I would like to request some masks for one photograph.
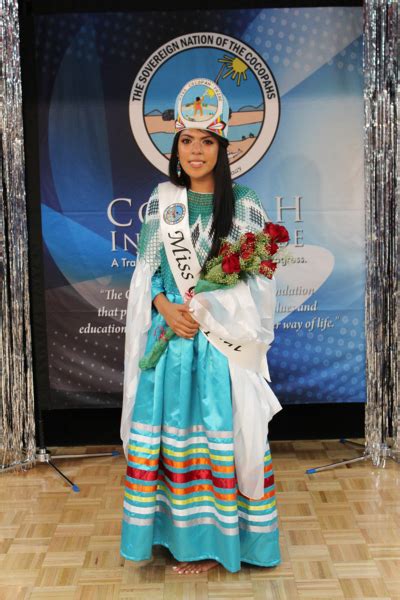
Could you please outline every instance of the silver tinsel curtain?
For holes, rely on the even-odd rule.
[[[397,116],[399,112],[399,16],[397,0],[366,0],[364,6],[365,133],[365,174],[367,281],[365,305],[367,342],[367,400],[365,416],[366,444],[373,457],[373,463],[382,465],[392,437],[392,450],[400,450],[400,404],[397,365],[398,359],[398,301],[397,278],[399,249],[398,184],[398,143]],[[2,442],[0,446],[0,470],[34,461],[35,451],[31,335],[28,284],[27,230],[24,179],[24,165],[18,10],[18,0],[0,0],[1,57],[2,62],[0,96],[1,120],[1,169],[2,183],[0,203],[0,285],[2,309],[1,334]]]
[[[398,295],[399,235],[399,211],[398,158],[399,72],[400,30],[398,0],[366,0],[364,7],[364,67],[365,85],[364,89],[365,123],[365,180],[367,280],[365,303],[366,315],[367,363],[367,402],[365,416],[366,445],[375,465],[383,465],[387,455],[400,451],[400,405],[398,371],[399,351],[399,300]]]
[[[0,0],[1,70],[0,102],[1,118],[1,161],[0,236],[1,330],[1,404],[0,471],[32,465],[35,455],[35,437],[31,331],[28,268],[27,223],[25,196],[25,173],[19,41],[18,4],[16,0]]]

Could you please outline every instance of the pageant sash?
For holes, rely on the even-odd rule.
[[[159,199],[160,229],[162,239],[171,271],[183,300],[188,300],[199,279],[201,269],[191,237],[189,222],[188,205],[186,188],[176,186],[168,181],[159,185]],[[241,367],[261,374],[267,381],[271,381],[266,360],[267,344],[257,341],[241,344],[234,340],[224,339],[214,333],[206,327],[200,327],[200,329],[210,342],[231,361]],[[207,321],[207,308],[196,302],[196,316],[201,324]],[[245,294],[246,286],[239,287],[239,285],[229,291],[238,295],[239,304],[240,306],[240,294]]]
[[[192,242],[189,223],[188,205],[186,188],[176,186],[168,181],[158,185],[159,198],[160,230],[169,265],[179,291],[184,301],[188,298],[188,294],[193,290],[199,279],[201,268]]]

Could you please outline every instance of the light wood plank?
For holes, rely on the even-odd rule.
[[[79,484],[81,492],[75,495],[44,465],[19,475],[3,474],[0,495],[0,600],[7,600],[234,600],[400,600],[400,506],[398,494],[398,466],[389,462],[386,469],[380,470],[366,462],[310,475],[304,474],[307,467],[333,462],[337,457],[355,456],[356,452],[331,440],[290,441],[270,443],[276,482],[282,563],[272,569],[243,564],[240,572],[232,574],[221,567],[196,575],[185,576],[177,574],[171,567],[177,562],[166,548],[154,545],[152,560],[139,564],[121,559],[119,552],[125,461],[123,457],[63,461],[62,466]],[[79,447],[74,452],[100,451],[97,447]],[[55,453],[64,453],[66,449],[58,448]]]

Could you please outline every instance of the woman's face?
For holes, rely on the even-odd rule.
[[[196,183],[214,182],[214,178],[213,171],[217,161],[219,148],[219,143],[211,134],[204,130],[194,129],[186,129],[180,135],[178,142],[178,156],[182,168],[190,178],[192,186],[195,181]]]

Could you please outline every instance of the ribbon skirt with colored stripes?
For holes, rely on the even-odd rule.
[[[273,468],[268,443],[265,452],[264,496],[258,500],[249,499],[240,494],[235,476],[229,370],[226,358],[201,335],[196,335],[193,341],[174,337],[155,368],[141,373],[131,427],[124,499],[121,548],[121,554],[130,560],[139,561],[151,558],[153,545],[159,544],[169,548],[174,557],[180,561],[215,559],[231,572],[238,571],[242,562],[263,566],[274,566],[280,563],[279,536]]]
[[[256,501],[245,498],[238,492],[234,471],[233,442],[230,432],[209,432],[196,425],[190,431],[167,427],[161,432],[160,428],[151,428],[139,423],[133,423],[125,491],[122,542],[122,555],[131,560],[143,560],[151,557],[153,543],[167,546],[178,560],[198,560],[212,557],[232,572],[239,570],[242,562],[272,567],[280,562],[276,505],[271,457],[268,448],[265,455],[265,493],[263,498]]]

